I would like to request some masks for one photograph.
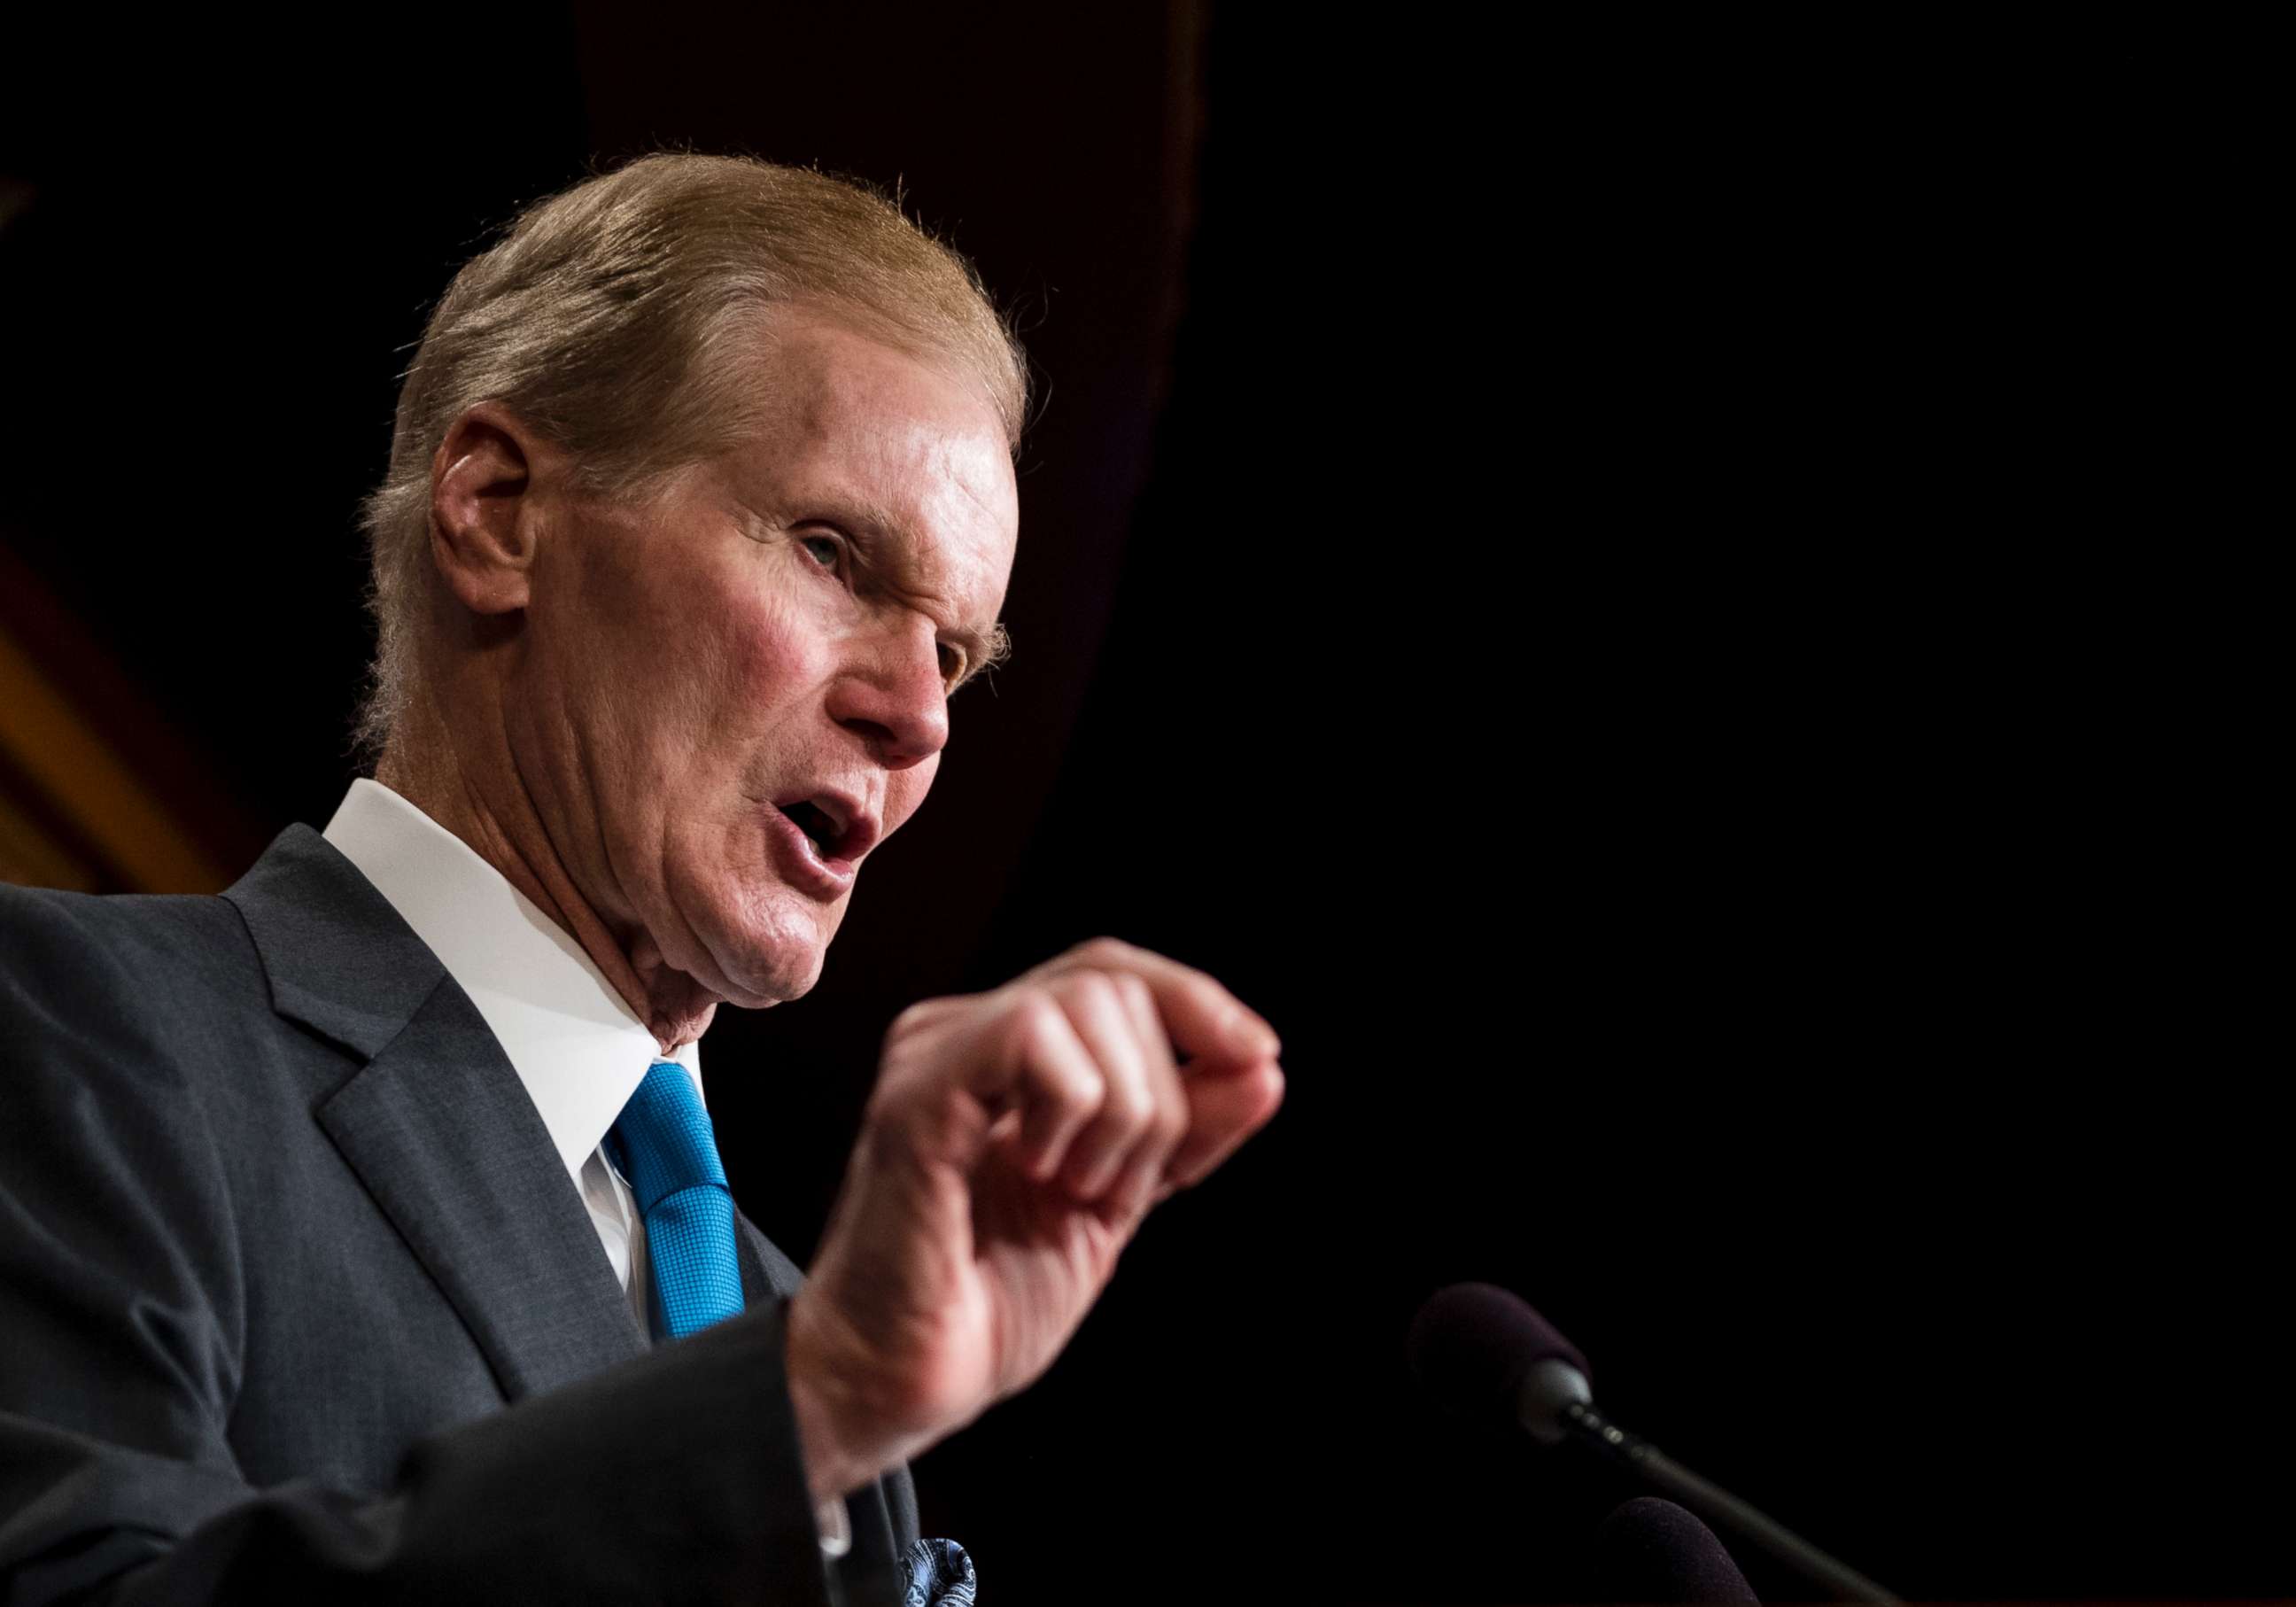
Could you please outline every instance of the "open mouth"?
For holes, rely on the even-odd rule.
[[[816,791],[775,800],[774,807],[795,827],[807,844],[802,852],[818,866],[840,878],[849,878],[880,835],[878,819],[859,792],[819,785]]]
[[[783,813],[793,821],[812,842],[818,856],[824,861],[837,858],[846,835],[844,828],[823,808],[812,802],[794,802],[779,806]]]

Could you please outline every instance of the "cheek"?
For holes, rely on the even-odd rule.
[[[751,597],[717,611],[711,618],[688,619],[682,641],[674,649],[687,663],[688,705],[675,711],[668,723],[718,760],[742,767],[755,758],[760,737],[775,751],[801,746],[806,739],[802,717],[830,670],[830,644],[818,622],[807,618],[800,604],[780,599]]]
[[[913,815],[922,804],[937,774],[940,756],[935,753],[915,766],[895,773],[889,779],[885,808],[885,834],[889,835]]]
[[[822,678],[827,658],[821,622],[808,619],[797,601],[769,596],[752,600],[734,617],[734,629],[726,649],[731,682],[753,701],[775,704]]]

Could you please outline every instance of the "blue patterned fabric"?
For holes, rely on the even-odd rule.
[[[630,1185],[644,1223],[647,1250],[652,1265],[654,1320],[664,1337],[681,1338],[739,1313],[744,1305],[734,1239],[734,1212],[709,1121],[688,1073],[673,1062],[656,1061],[607,1136],[608,1153]]]
[[[902,1557],[904,1578],[903,1607],[975,1607],[977,1585],[973,1566],[967,1553],[955,1541],[926,1537],[914,1543]]]

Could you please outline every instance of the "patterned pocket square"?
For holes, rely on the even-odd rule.
[[[953,1540],[925,1538],[914,1544],[901,1559],[904,1578],[903,1607],[975,1607],[977,1585],[973,1565],[965,1550]]]

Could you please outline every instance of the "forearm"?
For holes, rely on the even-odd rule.
[[[120,1603],[355,1597],[474,1603],[508,1596],[574,1603],[686,1598],[818,1603],[828,1600],[825,1575],[782,1371],[783,1307],[777,1305],[416,1445],[390,1492],[360,1496],[300,1483],[230,1499],[216,1488],[221,1476],[50,1431],[35,1460],[53,1475],[37,1535],[27,1522],[37,1499],[0,1521],[0,1534],[14,1531],[0,1570],[15,1600],[47,1602],[97,1587],[91,1599]],[[12,1455],[11,1486],[34,1469]],[[85,1504],[57,1521],[56,1502]]]

